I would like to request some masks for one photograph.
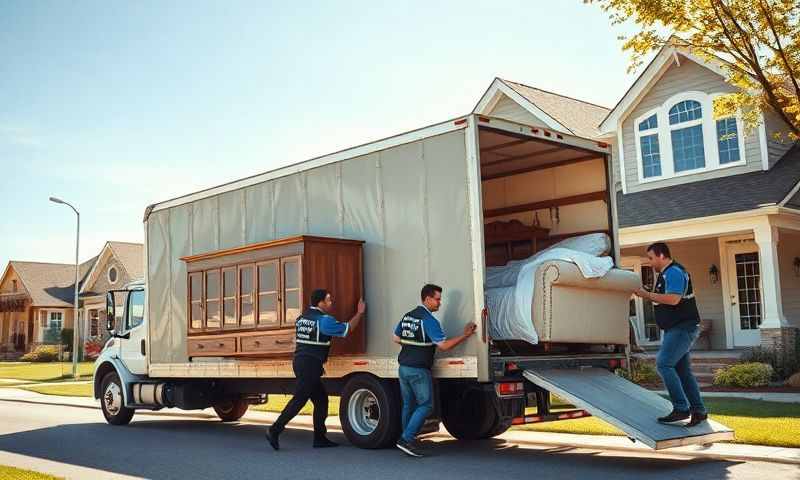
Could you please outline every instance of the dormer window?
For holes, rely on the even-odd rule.
[[[743,156],[744,144],[740,134],[740,120],[736,117],[729,117],[715,120],[711,114],[714,95],[709,95],[702,92],[688,92],[673,96],[661,105],[635,119],[634,126],[639,177],[640,182],[653,181],[745,164]]]

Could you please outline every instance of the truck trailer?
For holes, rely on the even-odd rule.
[[[492,117],[472,114],[151,205],[144,211],[145,279],[108,294],[106,317],[111,337],[94,365],[94,393],[109,424],[126,425],[137,410],[213,408],[224,423],[241,419],[249,405],[266,402],[270,394],[288,394],[293,387],[294,322],[316,287],[332,291],[339,321],[351,317],[360,296],[367,301],[366,319],[347,339],[336,339],[323,377],[328,392],[341,396],[339,416],[347,440],[361,448],[392,446],[401,433],[397,354],[400,347],[392,341],[392,331],[403,314],[418,305],[420,287],[427,282],[444,286],[442,309],[436,314],[448,336],[458,334],[469,321],[478,324],[477,334],[451,351],[438,353],[434,367],[435,407],[425,429],[437,430],[440,422],[458,440],[498,436],[513,425],[597,416],[622,429],[632,439],[656,449],[733,439],[733,432],[712,420],[691,428],[658,424],[655,419],[671,410],[669,401],[614,374],[629,365],[629,298],[641,283],[634,273],[615,268],[601,278],[587,278],[569,261],[551,260],[537,266],[529,313],[538,339],[491,338],[489,324],[499,314],[486,309],[486,276],[488,268],[514,264],[563,240],[602,232],[609,242],[607,254],[618,265],[617,219],[610,144]],[[571,402],[573,409],[551,409],[551,393]]]

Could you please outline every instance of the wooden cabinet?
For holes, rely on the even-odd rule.
[[[313,289],[324,288],[330,291],[334,302],[332,314],[340,321],[348,321],[355,313],[358,301],[363,295],[362,241],[310,236],[299,236],[181,258],[187,265],[188,348],[190,357],[203,356],[286,356],[294,351],[294,322],[309,305]],[[363,354],[366,346],[365,321],[345,339],[333,339],[332,355]]]

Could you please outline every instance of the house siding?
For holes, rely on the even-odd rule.
[[[112,289],[119,289],[131,281],[132,281],[124,268],[119,261],[117,261],[115,257],[111,257],[111,259],[104,264],[98,266],[97,279],[93,285],[88,286],[87,290],[93,292],[104,293]],[[117,270],[117,281],[113,284],[110,283],[108,279],[108,271],[113,265]]]
[[[789,324],[800,328],[800,277],[796,276],[794,272],[793,262],[795,257],[800,257],[800,233],[790,232],[781,229],[778,247],[778,256],[781,285],[781,292],[784,314]]]
[[[790,149],[794,142],[788,140],[785,137],[789,130],[788,126],[775,112],[766,112],[764,115],[767,149],[769,153],[769,166],[770,168]],[[776,135],[782,135],[777,138]]]
[[[504,94],[488,115],[527,125],[543,127],[547,127],[545,123],[523,108],[516,102]]]
[[[705,239],[676,242],[670,242],[669,245],[673,258],[687,269],[691,276],[700,315],[702,319],[712,320],[711,345],[713,349],[726,349],[724,310],[722,298],[722,279],[712,284],[708,273],[712,263],[720,268],[720,259],[718,243],[716,238]],[[634,256],[645,257],[645,247],[622,249],[622,256]],[[701,342],[701,348],[705,348],[705,342]]]
[[[756,171],[762,169],[760,146],[757,130],[749,133],[741,132],[744,136],[745,156],[746,164],[738,167],[733,167],[640,184],[638,178],[635,129],[634,123],[637,118],[651,110],[660,106],[672,96],[682,92],[699,91],[709,94],[732,92],[734,88],[726,83],[722,77],[708,69],[681,56],[681,66],[673,64],[627,116],[622,125],[627,192],[634,192],[685,183]],[[704,117],[712,112],[703,112]]]

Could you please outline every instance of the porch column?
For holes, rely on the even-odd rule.
[[[779,233],[778,228],[771,224],[768,217],[759,220],[754,229],[754,236],[759,249],[761,275],[762,299],[761,343],[763,347],[775,348],[781,351],[788,349],[793,350],[795,334],[795,329],[789,326],[783,311],[778,253]]]

